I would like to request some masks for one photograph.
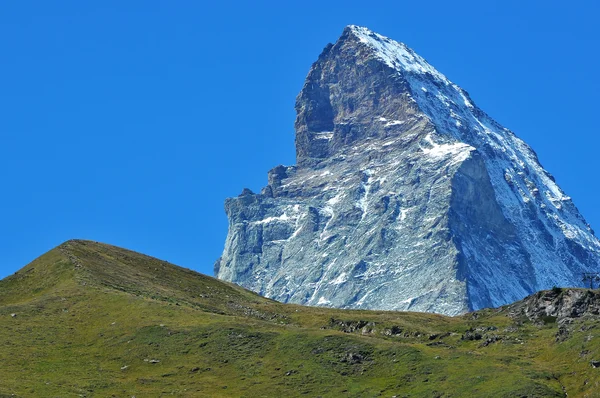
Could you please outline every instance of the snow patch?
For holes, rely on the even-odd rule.
[[[330,284],[337,285],[339,285],[345,283],[347,280],[347,274],[344,272],[342,272],[339,276],[330,282]]]
[[[385,127],[390,127],[392,126],[404,124],[406,122],[399,120],[394,120],[387,122],[385,125]]]
[[[330,199],[326,202],[329,206],[333,206],[339,203],[344,195],[343,193],[338,193],[338,194]]]
[[[314,138],[316,139],[323,140],[331,140],[333,137],[334,133],[332,132],[319,132],[314,134]]]
[[[325,297],[321,296],[318,301],[317,304],[318,305],[327,305],[331,304],[331,301],[326,299]]]
[[[256,221],[251,224],[265,224],[273,222],[286,222],[290,220],[290,217],[286,214],[288,213],[285,213],[280,216],[274,217],[269,217],[262,220]]]
[[[470,154],[475,148],[467,144],[459,142],[450,144],[446,143],[442,144],[438,144],[434,142],[430,135],[427,135],[424,140],[431,146],[427,148],[421,148],[424,153],[429,156],[435,158],[443,158],[449,156],[455,157],[457,161],[465,161]]]
[[[405,208],[401,208],[400,211],[399,218],[401,222],[405,220],[407,217],[407,215],[410,210],[411,209]]]

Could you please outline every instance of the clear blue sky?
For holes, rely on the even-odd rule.
[[[529,143],[593,227],[600,229],[598,149],[600,142],[597,120],[599,104],[598,53],[600,8],[595,1],[320,1],[228,1],[212,2],[192,1],[18,1],[0,3],[0,178],[0,278],[14,272],[39,255],[70,238],[90,239],[127,247],[212,275],[212,266],[222,250],[228,226],[222,205],[226,197],[237,195],[245,186],[257,191],[266,183],[267,170],[279,164],[294,164],[294,100],[311,65],[326,44],[335,41],[347,24],[359,24],[409,45],[452,80],[466,89],[481,108]]]

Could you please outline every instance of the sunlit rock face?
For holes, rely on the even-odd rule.
[[[563,193],[526,144],[479,109],[464,90],[456,86],[408,47],[360,27],[348,26],[335,44],[327,46],[311,69],[296,103],[296,140],[297,166],[278,166],[269,172],[268,185],[258,194],[245,190],[239,197],[227,199],[225,206],[230,225],[223,255],[214,266],[217,276],[279,301],[342,308],[425,311],[453,315],[485,307],[497,306],[518,300],[535,291],[555,286],[579,286],[581,274],[600,264],[600,243],[567,195]]]

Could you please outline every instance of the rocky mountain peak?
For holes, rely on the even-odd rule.
[[[296,138],[297,166],[278,166],[269,172],[269,183],[258,195],[251,192],[226,200],[229,232],[222,257],[215,264],[216,275],[279,301],[347,308],[429,311],[452,314],[516,301],[535,291],[556,286],[579,286],[581,272],[591,272],[600,262],[600,243],[569,197],[556,184],[529,146],[478,108],[466,92],[445,77],[405,45],[357,26],[348,26],[335,44],[328,45],[312,66],[296,102]]]
[[[319,159],[327,158],[358,141],[383,135],[392,135],[400,129],[400,121],[409,122],[417,112],[414,101],[410,101],[411,93],[406,81],[399,72],[436,71],[423,60],[402,44],[391,41],[364,28],[349,25],[336,43],[327,46],[312,67],[296,102],[296,142],[297,160],[299,165],[318,163]],[[388,131],[380,129],[378,125],[386,125]]]
[[[354,40],[358,40],[360,44],[365,45],[372,50],[372,55],[393,69],[400,72],[428,75],[428,77],[438,81],[442,84],[452,84],[444,75],[439,72],[424,59],[403,43],[391,39],[374,32],[367,28],[354,25],[349,25],[344,31],[341,41],[346,34]]]

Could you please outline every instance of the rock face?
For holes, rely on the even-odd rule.
[[[568,324],[579,318],[588,318],[597,320],[600,316],[600,295],[598,291],[583,289],[556,289],[546,291],[541,291],[529,296],[523,300],[507,306],[505,310],[514,318],[525,317],[535,323],[543,323],[546,317],[553,317],[559,325]]]
[[[406,46],[360,27],[348,26],[335,44],[327,46],[311,69],[297,101],[296,138],[297,166],[278,166],[269,172],[268,185],[257,195],[246,189],[239,197],[226,199],[225,207],[229,220],[229,231],[222,257],[215,263],[216,276],[280,301],[343,308],[425,311],[452,315],[516,301],[535,291],[555,286],[579,286],[582,271],[590,271],[600,263],[600,243],[572,202],[539,163],[535,153],[509,130],[501,126],[476,106],[466,93]]]

